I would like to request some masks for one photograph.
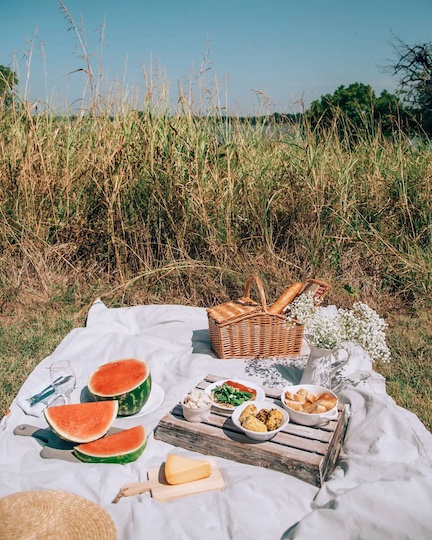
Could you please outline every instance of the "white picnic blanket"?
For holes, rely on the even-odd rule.
[[[210,373],[226,378],[234,376],[275,388],[297,381],[306,360],[219,360],[211,350],[205,309],[173,305],[151,305],[110,309],[97,300],[89,311],[86,326],[72,330],[50,356],[41,361],[25,382],[0,426],[0,497],[20,491],[47,489],[64,490],[83,496],[103,506],[114,519],[120,540],[154,539],[193,540],[271,540],[283,538],[309,539],[317,537],[337,539],[430,539],[432,532],[432,436],[415,415],[397,406],[386,393],[384,379],[372,370],[370,359],[361,348],[348,343],[349,353],[341,349],[333,369],[333,387],[347,407],[349,422],[344,444],[334,472],[321,489],[289,475],[216,457],[226,484],[225,490],[198,494],[163,503],[155,500],[148,493],[121,499],[116,505],[110,502],[124,483],[146,480],[148,468],[159,466],[170,452],[203,459],[202,455],[154,439],[153,432],[161,418],[175,406],[183,395]],[[78,385],[71,398],[77,403],[88,376],[98,366],[112,360],[129,357],[144,358],[150,365],[153,381],[164,390],[164,401],[151,413],[137,417],[118,418],[114,425],[125,428],[144,423],[150,435],[146,450],[137,461],[126,465],[96,465],[40,458],[41,445],[35,438],[13,435],[14,427],[25,423],[46,429],[45,417],[27,415],[20,406],[24,397],[49,383],[47,366],[55,359],[70,358],[77,374]]]

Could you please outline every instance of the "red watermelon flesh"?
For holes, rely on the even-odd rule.
[[[93,402],[74,404],[68,404],[44,408],[44,414],[47,421],[53,431],[61,438],[71,442],[84,443],[90,442],[99,439],[105,435],[111,426],[117,415],[118,409],[118,401],[109,401]]]
[[[89,383],[89,388],[90,392],[107,397],[114,396],[128,392],[132,390],[142,383],[147,377],[148,371],[148,367],[145,362],[135,359],[123,359],[105,364],[98,369],[90,378]]]
[[[79,445],[74,448],[74,454],[83,461],[94,463],[117,463],[122,464],[134,461],[142,454],[145,448],[147,440],[147,433],[144,426],[140,425],[120,432],[112,435],[108,435],[96,441],[91,442]]]
[[[110,362],[102,365],[91,374],[88,381],[88,389],[90,393],[96,401],[117,399],[119,403],[118,416],[127,416],[135,414],[141,410],[149,398],[151,390],[152,382],[151,375],[149,367],[145,361],[134,358],[128,358]]]

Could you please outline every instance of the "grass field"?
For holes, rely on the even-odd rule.
[[[316,276],[333,284],[327,301],[349,308],[356,299],[368,303],[389,322],[388,340],[393,356],[391,364],[375,366],[387,378],[388,390],[397,403],[415,412],[431,429],[431,319],[432,155],[428,141],[414,149],[407,145],[404,135],[396,131],[392,139],[382,137],[379,129],[353,134],[346,123],[323,132],[308,125],[269,129],[265,122],[254,125],[233,117],[223,122],[211,115],[204,116],[190,103],[180,102],[176,112],[168,114],[162,98],[150,94],[138,115],[136,108],[100,102],[81,116],[57,116],[50,112],[38,113],[25,105],[10,111],[0,110],[0,410],[4,412],[32,368],[49,353],[74,326],[83,325],[88,307],[98,295],[109,305],[131,305],[141,303],[173,303],[207,306],[238,296],[249,273],[260,274],[271,302],[292,282]]]

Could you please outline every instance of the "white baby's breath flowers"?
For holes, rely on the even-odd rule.
[[[296,298],[290,306],[289,315],[305,326],[305,337],[317,347],[330,349],[341,347],[344,341],[350,341],[364,348],[373,362],[377,361],[390,362],[391,354],[387,345],[385,332],[387,325],[383,319],[369,306],[360,302],[354,303],[352,310],[318,306],[314,305],[313,296],[309,294],[302,294]]]
[[[339,315],[331,316],[324,312],[322,308],[319,308],[315,316],[311,319],[309,321],[305,328],[306,337],[318,347],[332,349],[338,346],[343,339],[339,317]]]
[[[341,323],[344,335],[351,341],[356,343],[363,347],[369,354],[373,361],[389,362],[391,357],[386,341],[386,336],[385,332],[387,327],[386,323],[374,310],[364,303],[355,302],[352,310],[346,310],[340,309],[341,317]]]

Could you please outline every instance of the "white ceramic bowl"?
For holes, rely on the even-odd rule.
[[[263,442],[271,439],[288,424],[290,418],[286,411],[272,402],[270,401],[263,400],[259,401],[248,401],[237,407],[232,414],[231,418],[235,426],[251,439]],[[258,411],[264,408],[269,410],[274,409],[280,410],[284,416],[284,421],[278,429],[265,432],[257,432],[246,429],[240,424],[239,419],[242,412],[247,406],[253,404],[257,407]]]
[[[338,413],[338,400],[334,407],[325,413],[313,414],[294,410],[285,404],[285,391],[295,394],[302,388],[307,390],[317,396],[321,395],[324,393],[328,393],[332,395],[337,399],[338,399],[336,394],[327,388],[321,386],[308,384],[300,384],[293,386],[286,386],[283,390],[280,398],[282,403],[283,408],[287,411],[292,421],[299,424],[312,427],[317,427],[325,425],[331,420],[337,419]]]
[[[181,401],[183,415],[187,421],[196,423],[206,421],[209,417],[211,412],[212,402],[207,395],[202,392],[201,393],[204,397],[205,395],[205,399],[209,400],[209,403],[203,406],[196,408],[189,405],[184,401],[190,396],[190,393],[186,394]],[[194,391],[196,395],[199,392]]]

